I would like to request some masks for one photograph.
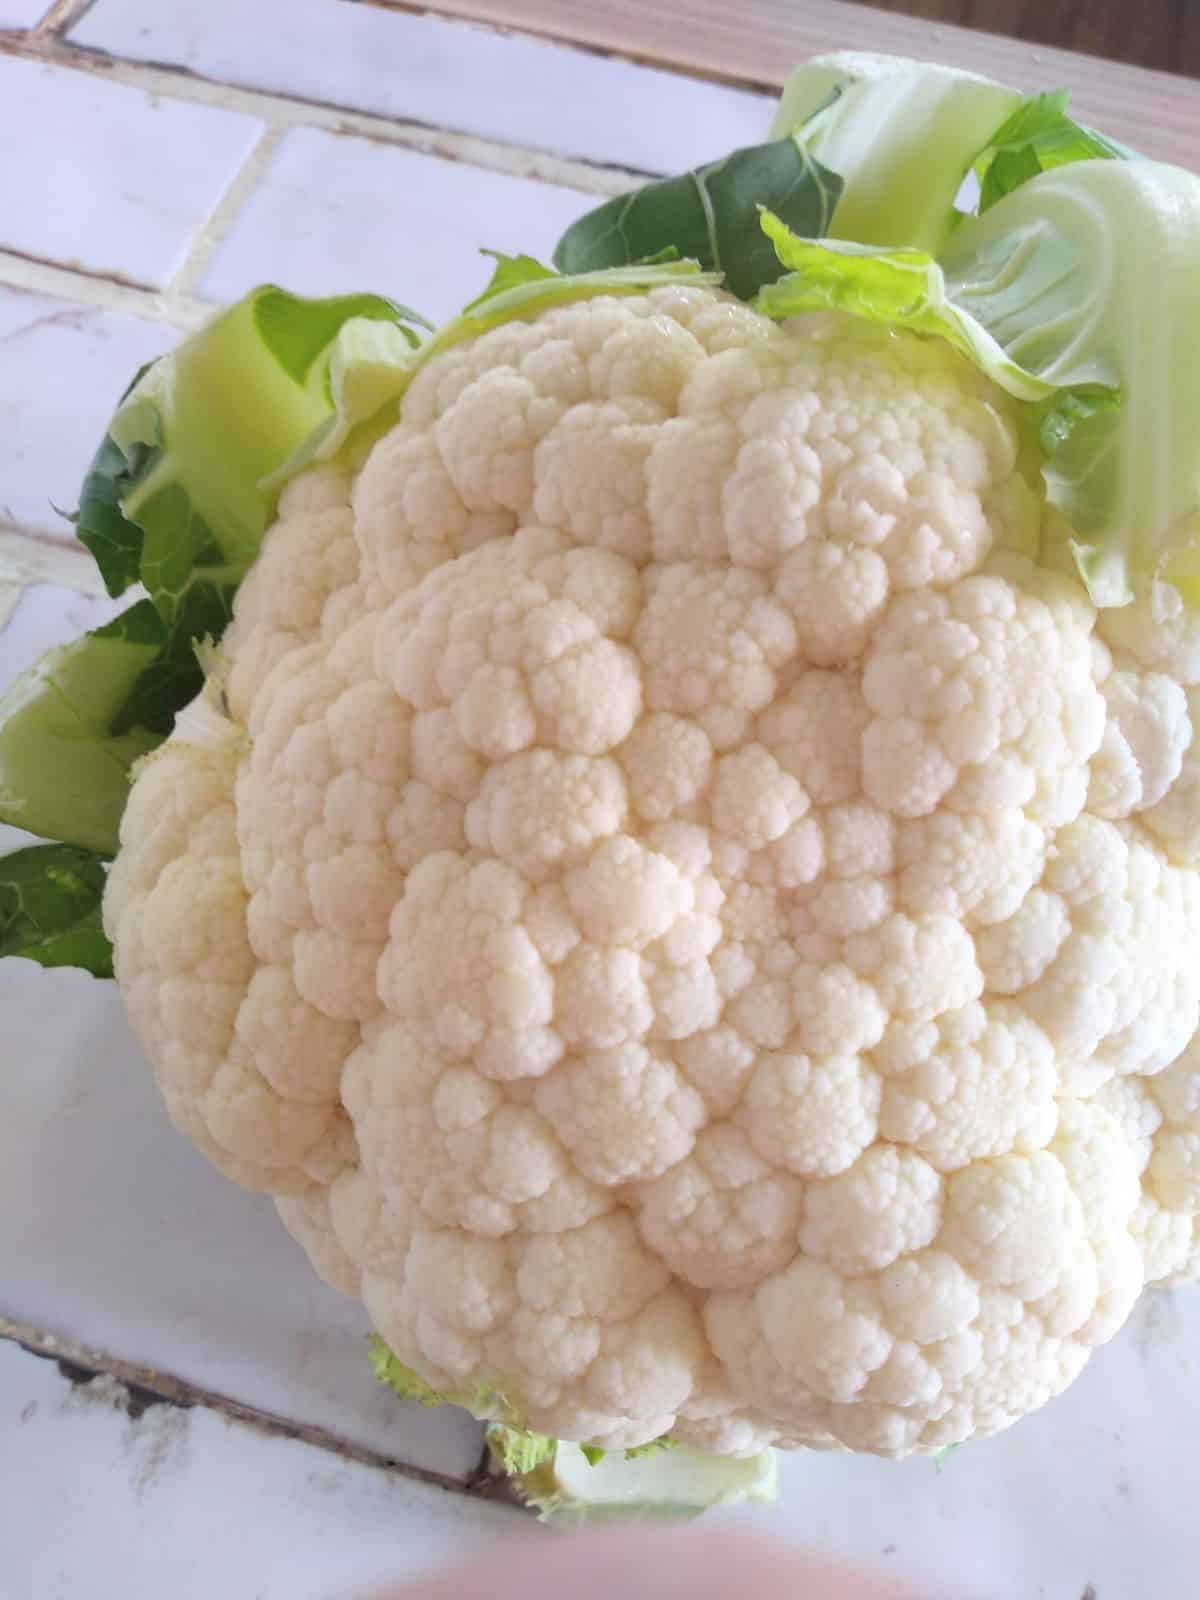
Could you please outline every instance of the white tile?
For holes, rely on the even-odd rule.
[[[22,30],[34,26],[48,10],[51,0],[0,0],[0,30]]]
[[[369,289],[405,302],[435,321],[455,312],[487,283],[493,264],[479,254],[480,246],[547,257],[567,224],[595,203],[595,198],[567,189],[492,173],[372,141],[305,129],[285,135],[267,170],[201,282],[200,294],[224,302],[265,280],[278,281],[299,294],[318,294]]]
[[[1195,1593],[1196,1531],[1188,1496],[1195,1476],[1195,1441],[1200,1430],[1200,1289],[1186,1288],[1146,1295],[1129,1322],[1064,1395],[1004,1434],[959,1448],[938,1469],[925,1458],[895,1464],[866,1457],[795,1454],[781,1457],[781,1492],[777,1506],[741,1513],[780,1535],[832,1556],[870,1564],[920,1594],[968,1595],[974,1600],[1080,1600],[1174,1600]]]
[[[771,98],[524,37],[502,34],[453,21],[336,0],[289,0],[286,28],[264,27],[256,10],[236,0],[103,0],[73,31],[72,40],[122,56],[186,67],[207,77],[449,128],[556,153],[653,171],[676,171],[765,138],[774,106]]]
[[[183,337],[169,326],[0,286],[0,463],[0,521],[44,532],[63,540],[73,539],[72,527],[53,509],[74,510],[85,472],[120,396],[139,367]],[[0,187],[4,167],[12,163],[0,162]]]
[[[260,125],[248,116],[157,96],[83,72],[16,57],[0,57],[0,147],[10,152],[0,164],[0,248],[71,267],[157,287],[164,286],[182,262],[197,228],[207,219],[259,135]]]
[[[7,1600],[162,1600],[209,1600],[215,1595],[261,1600],[343,1600],[428,1574],[490,1545],[502,1552],[508,1541],[528,1532],[525,1518],[504,1508],[415,1483],[398,1474],[360,1464],[295,1439],[271,1437],[206,1409],[154,1405],[131,1418],[123,1389],[106,1376],[74,1384],[51,1363],[0,1341],[0,1504],[0,1586]]]
[[[51,584],[33,583],[24,588],[17,605],[0,633],[0,693],[4,690],[13,678],[46,650],[108,621],[130,601],[125,599],[113,600],[106,596],[81,595]]]

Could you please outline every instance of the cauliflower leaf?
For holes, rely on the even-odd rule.
[[[841,178],[812,154],[803,140],[789,135],[766,144],[737,150],[725,158],[671,178],[651,182],[629,194],[616,197],[576,220],[566,231],[554,251],[555,265],[566,274],[646,262],[667,248],[723,275],[724,284],[739,298],[747,299],[782,272],[779,260],[755,225],[757,208],[764,204],[780,215],[794,231],[817,238],[825,234],[841,193]]]
[[[101,925],[101,903],[106,874],[103,861],[94,853],[72,845],[56,844],[19,849],[0,858],[0,957],[23,957],[48,967],[77,966],[100,978],[112,978],[112,951]]]

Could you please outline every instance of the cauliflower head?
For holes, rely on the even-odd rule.
[[[1200,632],[1159,595],[1099,617],[1075,579],[1036,563],[1042,506],[1024,471],[1011,402],[945,344],[824,315],[777,325],[717,290],[671,287],[556,307],[440,353],[422,369],[366,460],[310,470],[288,487],[226,634],[219,713],[182,721],[135,781],[104,906],[122,992],[175,1124],[230,1178],[269,1194],[321,1274],[363,1304],[398,1357],[439,1390],[501,1390],[534,1430],[603,1447],[632,1447],[661,1436],[733,1456],[776,1444],[907,1455],[998,1431],[1059,1393],[1123,1322],[1144,1285],[1200,1272],[1200,752]]]

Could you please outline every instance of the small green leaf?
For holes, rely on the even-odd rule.
[[[368,1358],[376,1380],[388,1387],[400,1398],[414,1400],[427,1407],[435,1407],[446,1402],[447,1397],[438,1392],[414,1371],[398,1360],[385,1341],[377,1335],[372,1335],[368,1342]]]
[[[101,904],[105,880],[105,861],[95,853],[64,843],[23,848],[0,858],[0,957],[24,957],[47,967],[77,966],[100,978],[112,978],[112,948],[101,924]]]
[[[1018,364],[985,326],[952,301],[942,269],[929,253],[914,249],[885,249],[839,240],[814,241],[796,237],[779,218],[764,210],[761,221],[764,232],[770,237],[789,274],[764,288],[755,299],[755,308],[776,319],[818,310],[840,310],[870,322],[944,339],[1019,400],[1045,400],[1055,388]]]
[[[589,1466],[596,1466],[604,1459],[608,1452],[604,1448],[592,1445],[582,1444],[578,1448]]]
[[[353,319],[377,320],[395,324],[411,323],[432,332],[432,325],[412,309],[375,295],[359,294],[303,302],[280,288],[268,287],[253,300],[254,324],[263,344],[285,372],[301,385],[308,383],[312,369],[336,338],[344,324]]]
[[[723,275],[726,288],[747,300],[764,284],[781,275],[781,266],[756,223],[758,207],[765,205],[782,217],[794,233],[817,238],[826,232],[841,190],[841,180],[807,152],[800,140],[790,137],[739,150],[727,157],[674,178],[656,181],[609,201],[580,218],[567,229],[554,252],[555,265],[569,274],[660,260],[668,249]]]
[[[1071,119],[1066,113],[1070,92],[1060,89],[1032,96],[997,130],[975,161],[974,168],[980,183],[980,214],[1043,171],[1082,160],[1125,158],[1131,152]]]
[[[121,512],[120,502],[136,480],[147,471],[158,450],[147,444],[136,445],[128,457],[106,434],[83,480],[78,510],[70,517],[79,538],[95,559],[110,595],[117,598],[139,580],[142,543],[142,531]]]
[[[497,1422],[489,1425],[487,1432],[488,1443],[498,1464],[507,1475],[516,1476],[531,1472],[552,1458],[557,1447],[557,1441],[551,1437]]]
[[[556,276],[555,271],[526,254],[510,255],[484,248],[480,253],[493,259],[496,264],[491,278],[486,288],[464,307],[464,314],[473,311],[495,297],[517,287]]]
[[[15,680],[0,698],[0,820],[38,835],[109,855],[116,852],[119,821],[128,791],[130,766],[158,743],[162,734],[135,713],[146,675],[161,661],[166,632],[149,601],[141,601],[109,625],[47,652]]]
[[[1107,430],[1116,424],[1122,404],[1122,395],[1118,389],[1096,385],[1082,385],[1055,394],[1039,408],[1038,431],[1041,447],[1046,457],[1053,457],[1063,451],[1074,442],[1078,443],[1082,432],[1098,428]]]

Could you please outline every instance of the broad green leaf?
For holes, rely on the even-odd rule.
[[[24,957],[47,967],[76,966],[104,979],[112,976],[112,949],[101,924],[101,903],[105,880],[105,862],[93,852],[64,843],[19,849],[0,858],[0,957]]]
[[[996,132],[975,160],[974,169],[980,184],[979,212],[986,211],[1000,199],[1043,171],[1082,160],[1124,158],[1133,153],[1076,122],[1066,114],[1070,92],[1062,89],[1042,93],[1028,98]]]
[[[652,182],[628,194],[609,201],[581,217],[566,230],[554,253],[554,262],[563,273],[578,273],[645,262],[670,248],[723,276],[725,287],[744,300],[781,273],[779,263],[755,223],[758,206],[768,206],[797,233],[820,238],[826,232],[841,190],[840,180],[810,154],[799,140],[786,136],[763,145],[738,150],[727,157],[674,178]]]
[[[965,71],[888,56],[840,52],[803,63],[788,80],[773,127],[775,134],[794,133],[818,162],[841,177],[843,188],[828,231],[831,238],[886,248],[912,248],[938,254],[957,224],[956,196],[980,151],[1022,103],[1018,91]]]

